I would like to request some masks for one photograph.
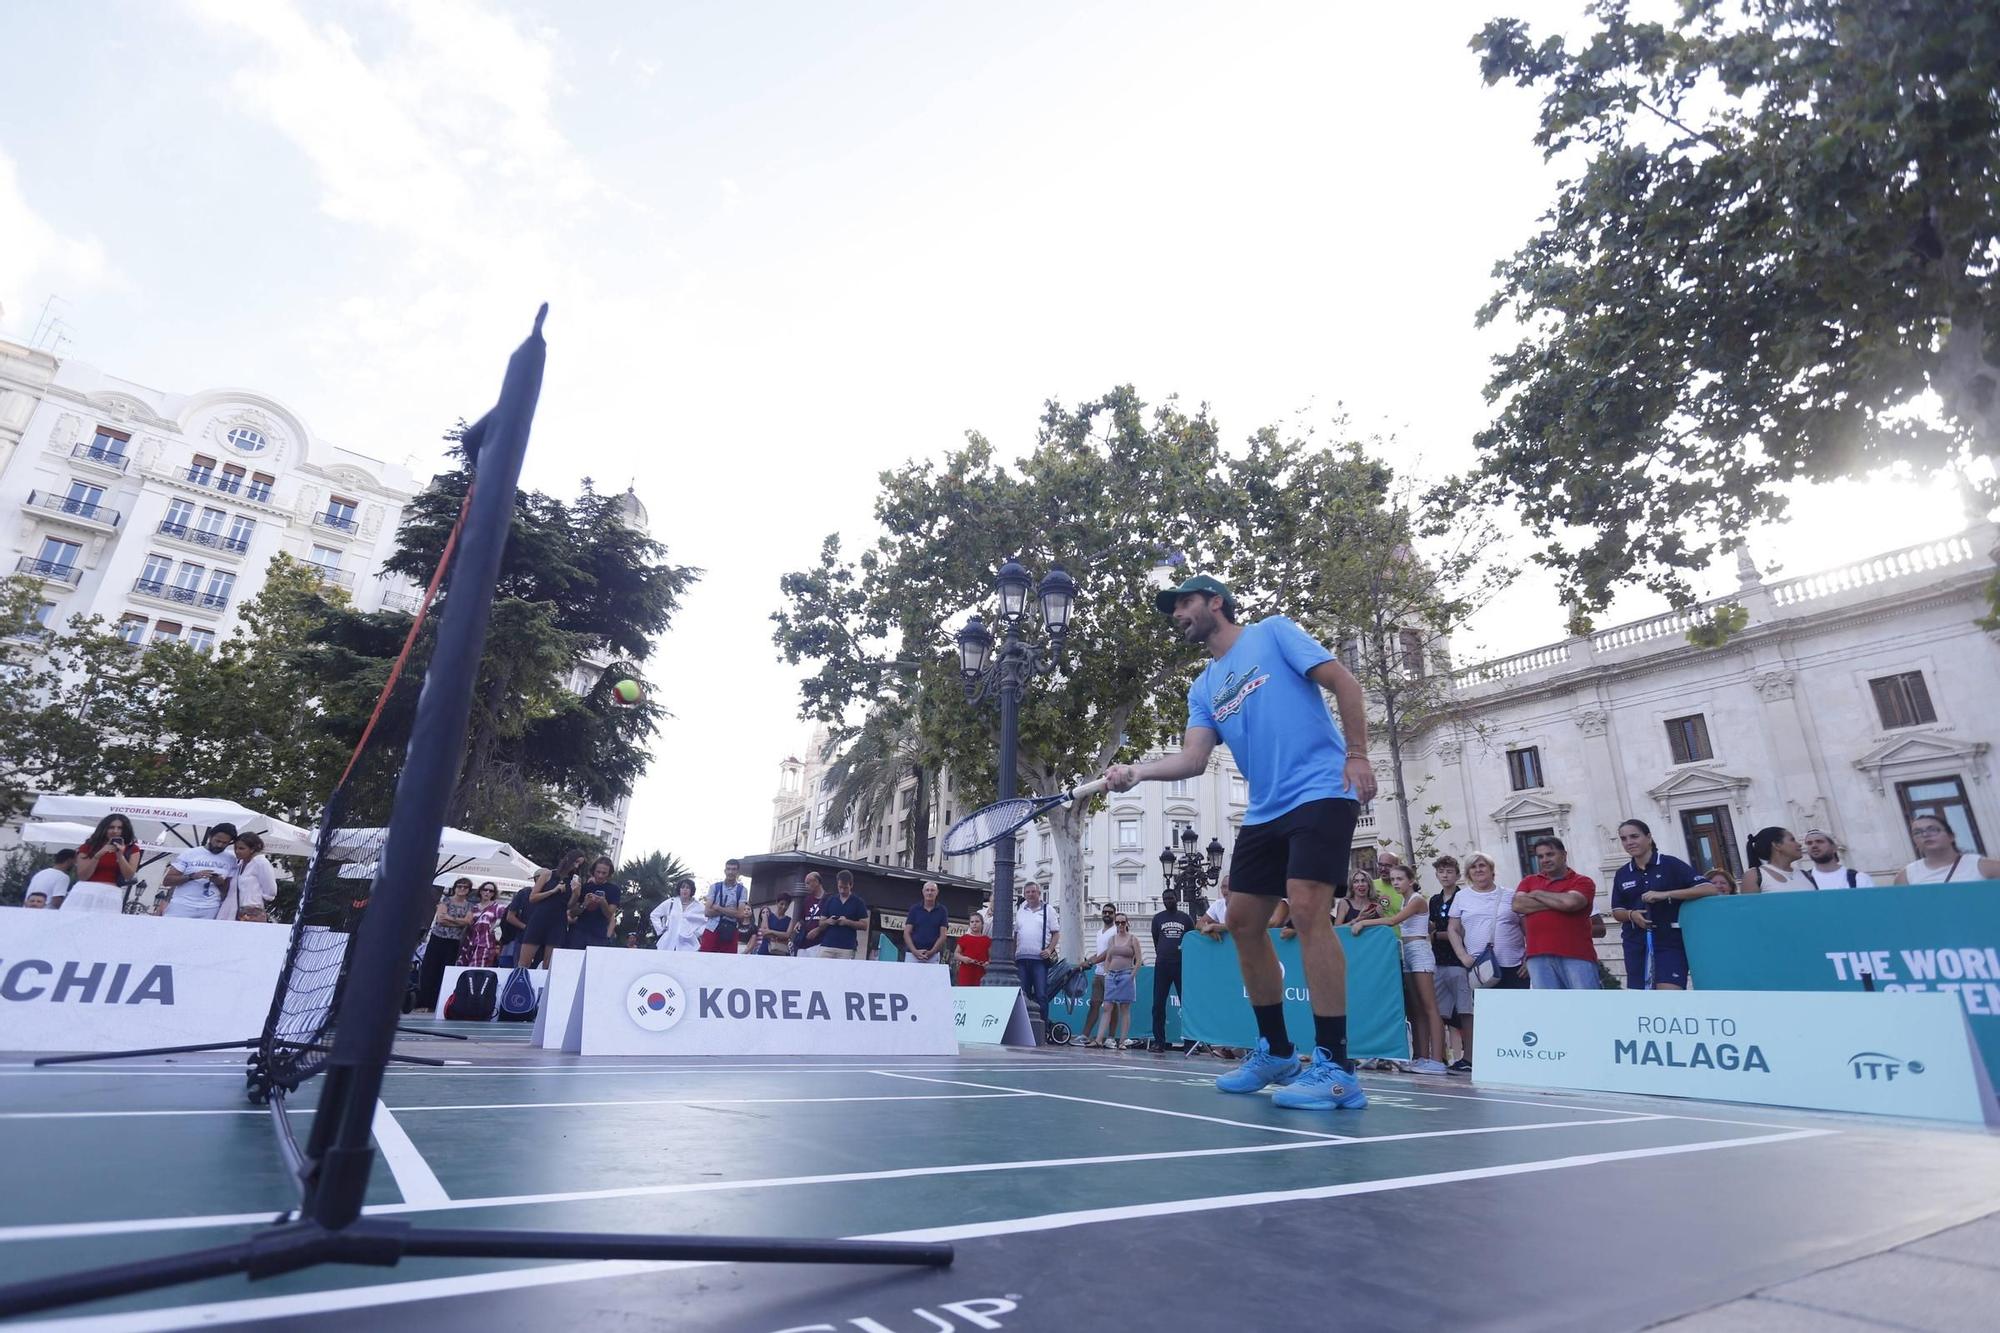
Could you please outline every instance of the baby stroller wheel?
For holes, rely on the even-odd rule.
[[[1071,1044],[1074,1035],[1069,1025],[1065,1021],[1057,1020],[1047,1026],[1050,1045],[1066,1045]]]

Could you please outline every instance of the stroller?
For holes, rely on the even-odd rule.
[[[1076,1033],[1067,1022],[1049,1017],[1049,1006],[1059,998],[1074,1002],[1084,1001],[1088,996],[1091,970],[1065,959],[1056,959],[1050,965],[1048,972],[1048,992],[1043,1004],[1044,1016],[1050,1018],[1046,1026],[1050,1045],[1066,1045],[1078,1040],[1081,1034]]]

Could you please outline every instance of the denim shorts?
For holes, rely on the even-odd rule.
[[[1600,989],[1600,984],[1597,962],[1556,955],[1529,955],[1527,965],[1533,989]]]

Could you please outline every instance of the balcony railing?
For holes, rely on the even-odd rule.
[[[308,561],[308,563],[322,582],[345,589],[351,590],[355,583],[355,572],[342,570],[336,567],[323,565]]]
[[[31,557],[21,557],[17,562],[16,573],[73,586],[78,585],[83,571],[78,565],[62,562],[53,562]]]
[[[420,605],[420,599],[415,596],[398,592],[385,592],[382,598],[382,605],[385,609],[414,614]]]
[[[162,520],[158,529],[161,533],[180,541],[227,553],[240,554],[248,550],[248,540],[232,537],[222,532],[197,528],[172,520]]]
[[[130,457],[121,450],[114,450],[92,443],[80,443],[72,448],[71,458],[75,461],[108,469],[123,474],[129,466]]]
[[[219,612],[227,608],[229,595],[205,592],[195,587],[171,584],[142,577],[134,582],[135,593],[180,605]]]
[[[314,513],[311,520],[315,525],[346,533],[355,533],[359,525],[353,517],[330,511],[323,511]]]
[[[120,512],[103,505],[67,496],[31,490],[24,503],[25,507],[56,515],[90,525],[116,529],[122,520]]]

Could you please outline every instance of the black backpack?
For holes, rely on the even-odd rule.
[[[536,1017],[539,999],[526,967],[514,967],[509,975],[499,1001],[499,1020],[505,1022],[520,1022],[531,1021]],[[488,1014],[492,1012],[489,1003]]]
[[[467,969],[460,974],[443,1008],[443,1018],[455,1020],[489,1021],[494,1017],[496,997],[499,989],[494,973],[484,969]]]

